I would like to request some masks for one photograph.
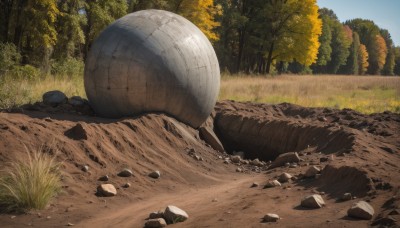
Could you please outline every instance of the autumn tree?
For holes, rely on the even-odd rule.
[[[359,57],[360,41],[357,32],[352,32],[352,43],[349,50],[350,52],[346,62],[346,65],[343,66],[341,72],[345,74],[350,74],[355,75],[359,74],[359,65],[358,61]]]
[[[381,35],[376,35],[375,38],[374,42],[372,42],[372,47],[369,53],[369,58],[374,60],[370,60],[369,72],[372,74],[380,74],[386,62],[387,50],[386,42],[385,41]]]
[[[366,46],[362,44],[361,43],[359,48],[358,55],[358,63],[359,75],[364,75],[367,71],[369,64],[368,60],[369,58],[369,57]]]
[[[382,74],[385,75],[394,75],[395,59],[395,47],[391,38],[391,36],[388,30],[384,29],[381,29],[380,31],[381,35],[385,41],[386,43],[387,48],[387,52],[386,61],[384,66],[382,70]]]

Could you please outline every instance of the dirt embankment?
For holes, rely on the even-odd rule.
[[[66,112],[58,109],[17,110],[21,113],[0,113],[0,167],[9,161],[26,156],[25,146],[31,149],[45,147],[47,152],[56,156],[63,162],[63,193],[45,210],[22,215],[0,214],[0,224],[5,227],[25,226],[54,227],[65,226],[69,221],[79,227],[97,226],[142,227],[149,212],[160,210],[171,203],[187,211],[190,216],[189,220],[173,227],[262,227],[261,218],[267,213],[277,213],[283,218],[276,225],[293,227],[340,226],[361,226],[370,225],[380,217],[385,218],[399,206],[397,198],[400,181],[400,115],[391,113],[365,115],[349,110],[337,110],[325,108],[305,108],[289,104],[274,105],[243,103],[226,101],[217,104],[213,119],[209,118],[207,127],[214,130],[228,153],[242,151],[245,159],[273,160],[279,155],[288,152],[297,152],[301,159],[295,166],[267,169],[269,165],[259,168],[247,162],[240,163],[224,162],[229,155],[216,151],[200,138],[199,131],[183,124],[163,114],[149,114],[131,118],[112,120]],[[372,221],[353,220],[346,217],[346,210],[356,201],[338,202],[338,198],[347,192],[370,202],[377,212]],[[298,206],[302,197],[317,192],[322,194],[327,204],[325,208],[309,211]],[[111,198],[96,197],[96,186],[102,182],[97,179],[108,174],[111,183],[117,187],[118,195]],[[272,189],[262,189],[266,182],[279,176],[283,172],[289,172],[298,179]],[[303,174],[312,164],[322,169],[319,178],[303,178]],[[127,178],[118,177],[117,173],[124,168],[131,168],[134,176]],[[147,176],[153,169],[161,171],[161,178],[156,180]],[[260,187],[250,188],[252,182],[258,182]],[[128,182],[132,184],[130,188],[121,187]],[[82,168],[86,165],[90,168],[86,173]],[[390,215],[398,220],[398,215]],[[238,167],[243,172],[236,172]]]

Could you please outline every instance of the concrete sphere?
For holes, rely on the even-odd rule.
[[[84,78],[86,94],[95,112],[102,117],[117,118],[150,112],[164,112],[193,127],[199,127],[209,116],[215,105],[220,85],[220,73],[218,61],[212,45],[203,33],[194,25],[186,19],[173,13],[160,10],[145,10],[126,15],[116,21],[105,29],[94,42],[87,57]]]

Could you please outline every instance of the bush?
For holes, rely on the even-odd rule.
[[[76,76],[80,76],[83,75],[84,67],[84,61],[73,58],[65,58],[67,59],[59,60],[57,61],[52,64],[52,68],[51,73],[54,75],[64,77],[72,78]]]
[[[39,78],[40,74],[40,70],[37,68],[33,66],[29,65],[26,65],[22,66],[14,66],[10,72],[10,75],[13,76],[14,79],[23,79],[34,80]]]
[[[21,56],[18,52],[15,45],[11,43],[0,43],[0,74],[3,74],[10,70],[14,65],[19,64],[19,63]]]
[[[43,209],[56,194],[60,192],[61,188],[60,174],[59,169],[60,163],[57,163],[54,158],[52,158],[41,150],[33,151],[33,156],[30,151],[28,154],[27,159],[10,163],[8,167],[2,170],[0,178],[0,204],[1,208],[8,212],[15,211],[25,211],[31,209]]]

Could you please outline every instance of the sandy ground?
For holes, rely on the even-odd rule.
[[[381,217],[399,221],[400,216],[392,211],[400,210],[400,114],[387,113],[365,115],[349,110],[339,110],[319,108],[305,108],[289,104],[276,105],[241,103],[226,101],[217,104],[213,117],[208,120],[207,127],[215,131],[228,153],[243,151],[246,159],[260,158],[265,161],[274,160],[280,153],[297,152],[302,160],[296,168],[282,167],[271,169],[266,166],[259,168],[251,165],[225,164],[224,159],[230,155],[215,150],[202,140],[198,131],[163,114],[150,114],[129,118],[113,120],[77,113],[66,113],[64,108],[56,109],[17,110],[17,113],[0,112],[0,167],[10,161],[26,157],[26,147],[30,149],[45,148],[47,152],[63,162],[62,171],[63,193],[51,202],[47,209],[21,214],[0,214],[0,227],[61,227],[71,223],[78,227],[143,227],[149,212],[162,210],[168,205],[175,205],[186,211],[190,217],[186,222],[167,226],[176,227],[263,227],[268,226],[291,227],[365,227],[373,225],[382,225]],[[360,199],[368,201],[375,209],[374,219],[368,221],[349,218],[346,213],[352,204]],[[99,197],[95,195],[97,186],[103,182],[97,179],[104,175],[109,175],[111,183],[117,187],[118,194],[114,197]],[[310,210],[299,206],[302,197],[319,192],[326,202],[326,207]],[[298,178],[279,187],[264,189],[263,187],[268,180],[276,179],[282,172],[287,172]],[[303,178],[303,174],[313,164],[323,169],[318,178]],[[275,223],[262,223],[262,217],[268,213],[277,213],[282,219]],[[126,178],[116,176],[124,167],[133,170],[133,176]],[[345,202],[338,200],[347,191],[358,198]],[[148,173],[159,169],[162,177],[156,180],[148,177]],[[84,164],[89,166],[89,172],[81,171]],[[128,182],[132,184],[130,188],[121,187]],[[251,188],[252,182],[257,182],[260,186]],[[235,172],[239,166],[244,172]],[[202,159],[195,158],[194,153]]]

